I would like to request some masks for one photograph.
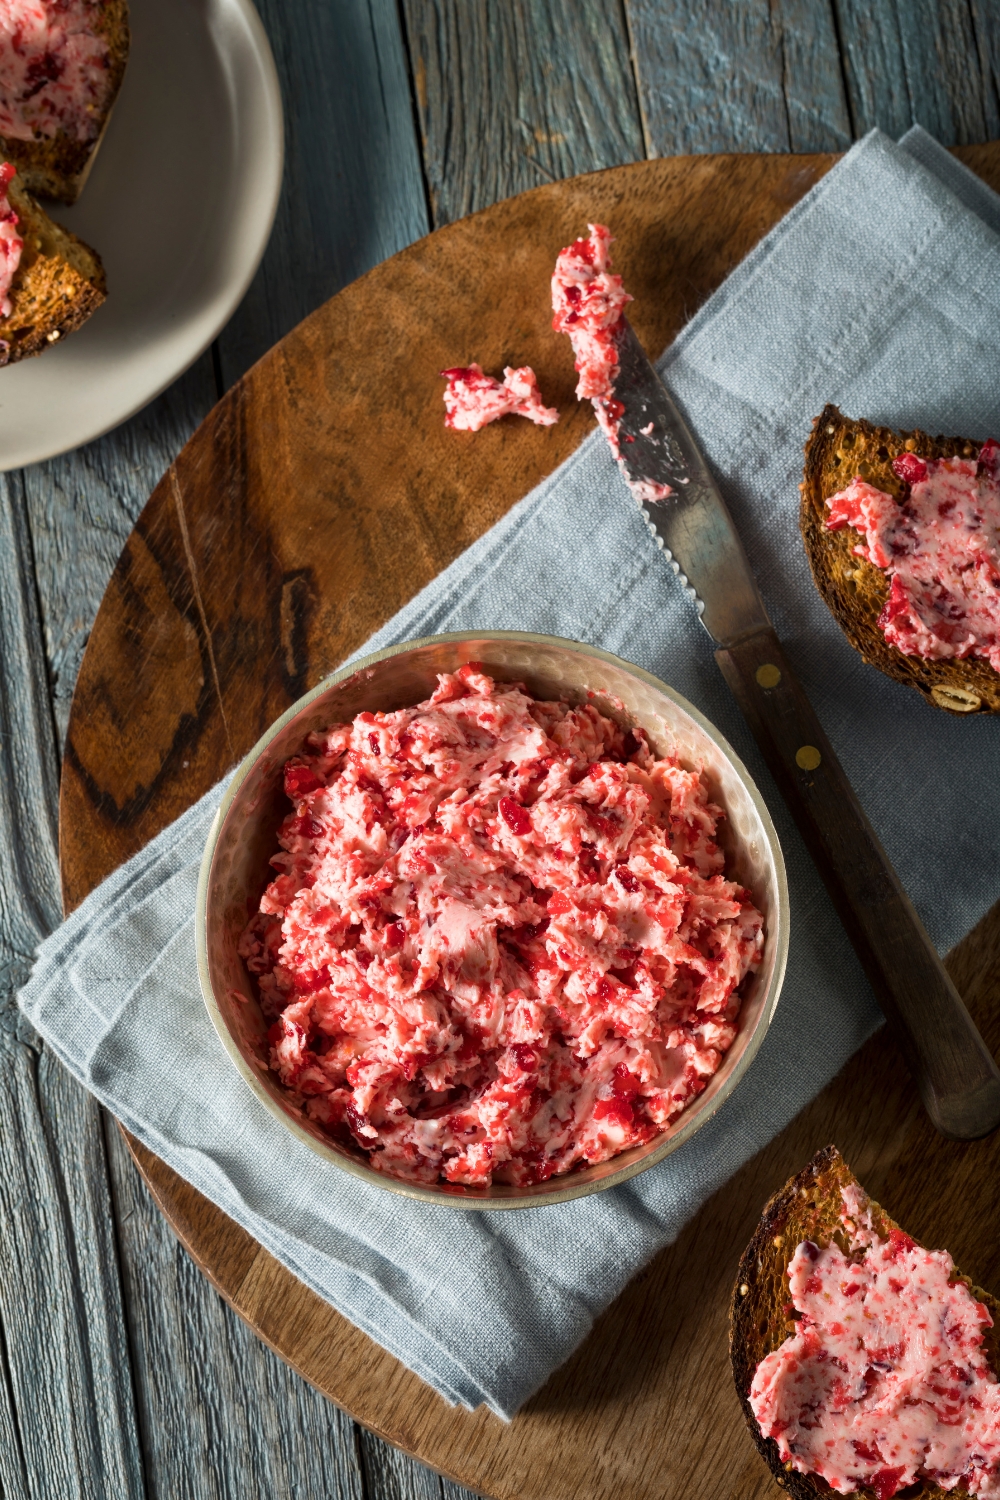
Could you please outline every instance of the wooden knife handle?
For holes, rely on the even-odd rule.
[[[716,659],[751,728],[768,765],[789,806],[867,974],[935,1126],[948,1137],[971,1140],[989,1133],[1000,1124],[1000,1072],[955,988],[860,805],[805,694],[789,666],[774,631],[770,629],[716,652]]]

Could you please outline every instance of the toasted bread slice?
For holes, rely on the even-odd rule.
[[[779,1483],[796,1500],[815,1500],[815,1496],[832,1494],[824,1480],[783,1467],[775,1440],[763,1437],[748,1400],[753,1377],[760,1362],[794,1332],[795,1324],[785,1312],[788,1301],[787,1268],[797,1246],[806,1239],[824,1248],[836,1237],[846,1250],[841,1226],[842,1188],[857,1181],[835,1145],[822,1150],[767,1203],[755,1233],[740,1262],[731,1305],[730,1352],[735,1383],[749,1429],[758,1448]],[[959,1274],[975,1298],[986,1305],[994,1319],[994,1327],[986,1331],[984,1347],[992,1369],[1000,1371],[1000,1301]],[[936,1485],[925,1481],[904,1491],[908,1500],[971,1500],[966,1490],[958,1488],[946,1492]],[[890,1230],[900,1228],[877,1203],[871,1200],[872,1225],[880,1238],[888,1238]],[[856,1493],[865,1500],[877,1500],[873,1490],[864,1487]]]
[[[1000,676],[984,658],[934,661],[905,654],[887,641],[877,622],[890,590],[884,571],[853,553],[859,537],[850,526],[834,532],[826,530],[827,498],[846,487],[858,473],[887,493],[900,496],[902,488],[891,467],[892,459],[906,450],[926,459],[976,455],[980,445],[963,438],[932,437],[920,431],[901,433],[844,417],[837,407],[829,404],[815,421],[805,449],[804,481],[801,487],[800,528],[816,586],[848,638],[864,660],[896,680],[917,689],[932,704],[951,713],[1000,713]]]
[[[51,220],[15,178],[7,188],[9,200],[19,218],[18,231],[23,239],[22,257],[10,289],[11,315],[0,320],[0,367],[40,353],[80,327],[105,300],[107,293],[105,273],[99,256],[84,242]]]
[[[53,137],[43,136],[29,141],[0,136],[0,157],[15,164],[24,187],[32,194],[70,204],[76,201],[86,181],[103,138],[124,76],[130,45],[128,0],[100,0],[94,7],[93,29],[104,38],[108,46],[108,89],[100,115],[95,122],[95,134],[87,141],[81,142],[61,130]]]

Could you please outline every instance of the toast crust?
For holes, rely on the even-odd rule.
[[[106,276],[99,256],[84,242],[49,218],[15,178],[8,187],[8,198],[19,219],[18,228],[24,243],[20,263],[9,292],[13,310],[8,317],[0,320],[0,367],[40,353],[80,327],[107,298]]]
[[[798,1244],[808,1238],[825,1248],[835,1237],[847,1249],[840,1220],[842,1188],[857,1181],[835,1145],[820,1150],[802,1171],[788,1181],[767,1203],[753,1236],[741,1260],[732,1297],[730,1320],[730,1355],[735,1384],[750,1433],[779,1485],[796,1500],[810,1500],[833,1493],[822,1479],[784,1468],[776,1441],[763,1437],[749,1403],[749,1392],[757,1366],[766,1355],[778,1348],[796,1327],[784,1310],[788,1300],[787,1267]],[[957,1271],[976,1299],[987,1305],[995,1324],[985,1332],[984,1348],[993,1371],[1000,1370],[1000,1302]],[[906,1500],[972,1500],[967,1491],[958,1487],[947,1492],[927,1481],[905,1490]],[[887,1238],[891,1229],[900,1228],[876,1202],[870,1200],[873,1227],[881,1238]],[[864,1486],[856,1492],[860,1500],[877,1500],[873,1490]]]
[[[865,661],[897,681],[917,689],[929,703],[950,713],[1000,713],[1000,676],[984,658],[934,661],[903,653],[887,641],[877,621],[890,589],[884,571],[853,553],[859,536],[850,526],[834,532],[826,530],[826,499],[846,486],[859,471],[875,486],[899,498],[902,488],[891,467],[891,459],[906,450],[926,459],[975,456],[981,444],[959,437],[932,437],[918,430],[903,434],[844,416],[835,405],[828,405],[814,422],[805,450],[804,480],[801,487],[800,528],[815,585],[849,640]]]
[[[102,36],[108,45],[109,88],[95,139],[81,143],[60,130],[55,136],[26,140],[0,138],[0,157],[15,164],[24,187],[34,195],[70,204],[76,201],[86,181],[107,128],[113,106],[121,86],[129,53],[130,37],[127,0],[106,0],[95,10],[94,30]]]

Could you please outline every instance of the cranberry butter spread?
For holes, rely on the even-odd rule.
[[[932,660],[984,657],[993,669],[1000,672],[1000,446],[992,439],[984,444],[977,458],[922,459],[911,453],[899,454],[892,466],[904,489],[901,500],[878,489],[860,476],[828,500],[827,529],[854,528],[862,539],[853,551],[885,572],[891,589],[878,623],[887,641],[905,654]]]
[[[475,663],[441,678],[429,700],[391,713],[368,713],[312,736],[284,769],[284,788],[293,805],[280,830],[274,877],[241,939],[240,951],[257,980],[270,1035],[272,1067],[330,1134],[368,1152],[372,1167],[420,1183],[530,1184],[613,1156],[658,1134],[704,1089],[736,1035],[741,982],[761,961],[762,918],[745,890],[727,878],[715,835],[719,814],[698,771],[652,753],[643,730],[625,730],[593,706],[535,700],[518,684],[495,682]]]
[[[16,141],[52,137],[61,132],[80,144],[96,139],[109,91],[108,44],[93,25],[100,10],[100,0],[0,0],[0,135]]]
[[[468,366],[451,368],[440,373],[448,383],[444,395],[446,411],[445,427],[474,432],[508,414],[526,417],[537,425],[550,426],[558,421],[558,410],[544,406],[535,373],[530,367],[505,368],[502,382],[484,373],[479,364],[473,363]]]
[[[12,163],[1,163],[0,168],[0,317],[6,318],[13,311],[9,294],[12,283],[20,263],[23,241],[18,232],[19,219],[8,200],[7,189],[17,173]]]
[[[554,330],[570,336],[578,379],[576,393],[578,400],[589,399],[616,460],[621,464],[621,421],[625,408],[615,395],[615,381],[619,373],[618,338],[627,304],[634,299],[623,288],[622,278],[610,271],[609,247],[613,240],[609,229],[604,225],[590,224],[588,238],[581,238],[559,252],[551,282]],[[672,493],[670,486],[652,481],[630,480],[623,468],[623,477],[640,504],[663,500]]]

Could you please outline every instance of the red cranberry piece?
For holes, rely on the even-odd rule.
[[[614,872],[618,881],[625,891],[631,894],[637,894],[642,889],[637,877],[630,869],[627,864],[621,863],[615,866]]]
[[[321,836],[324,830],[320,823],[306,814],[302,814],[294,820],[293,825],[295,832],[302,836],[315,839]]]
[[[373,754],[378,755],[381,750],[379,738],[377,734],[373,732],[368,734],[368,740]]]
[[[330,981],[330,973],[327,965],[315,970],[303,970],[295,974],[294,979],[295,990],[300,993],[312,993],[329,985]]]
[[[348,1104],[345,1111],[348,1122],[355,1135],[360,1135],[367,1123],[366,1117],[361,1113],[357,1109],[353,1104]]]
[[[902,1477],[906,1471],[902,1466],[895,1468],[884,1468],[873,1474],[868,1482],[875,1493],[877,1500],[892,1500],[901,1486]]]
[[[322,784],[309,767],[305,765],[291,762],[284,767],[284,789],[287,796],[293,800],[299,799],[320,788]]]
[[[640,1093],[642,1088],[642,1082],[636,1075],[632,1073],[623,1062],[615,1066],[612,1087],[614,1095],[618,1098],[630,1100]]]
[[[524,1072],[533,1071],[536,1065],[536,1057],[532,1048],[525,1044],[512,1044],[510,1051],[519,1069]]]
[[[487,1033],[482,1027],[472,1022],[466,1029],[462,1045],[457,1055],[459,1061],[468,1061],[480,1054],[484,1049]]]
[[[904,452],[895,457],[892,461],[892,467],[897,478],[910,485],[922,482],[927,478],[928,471],[926,462],[912,453]]]
[[[392,949],[398,949],[403,946],[406,935],[404,926],[401,922],[397,921],[387,925],[385,929],[385,936],[388,947]]]
[[[858,1440],[852,1440],[852,1445],[858,1457],[869,1463],[882,1463],[882,1456],[876,1445],[869,1445]]]
[[[532,826],[530,817],[527,811],[511,797],[505,796],[499,800],[499,812],[512,833],[519,837],[526,837],[531,831]]]
[[[889,1234],[889,1259],[896,1260],[903,1254],[914,1248],[914,1240],[904,1232],[894,1227]]]
[[[1000,446],[995,439],[989,439],[984,444],[980,452],[977,465],[977,478],[989,477],[1000,480]]]
[[[613,1121],[625,1129],[631,1129],[634,1124],[634,1112],[631,1103],[626,1099],[615,1097],[607,1100],[599,1100],[594,1107],[594,1120],[608,1119]]]
[[[48,82],[58,81],[64,70],[64,63],[50,51],[46,51],[42,56],[31,61],[26,68],[25,81],[28,86],[22,96],[22,100],[27,101],[40,92]]]

